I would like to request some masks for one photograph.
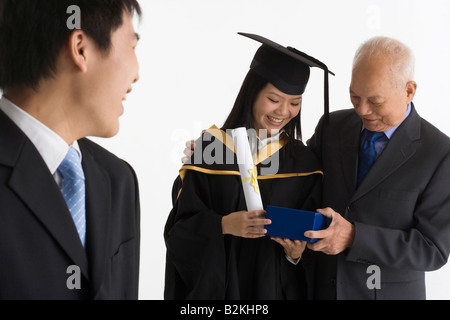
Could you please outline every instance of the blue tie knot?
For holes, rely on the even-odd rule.
[[[370,142],[374,142],[385,136],[384,132],[375,132],[366,130],[365,135],[366,133],[366,141]]]
[[[376,149],[375,146],[375,142],[385,136],[384,132],[376,132],[365,130],[365,137],[364,142],[361,147],[359,153],[359,161],[358,170],[357,185],[359,186],[363,180],[370,170],[377,157]]]
[[[79,179],[84,181],[85,179],[84,173],[82,168],[80,156],[77,150],[72,147],[70,147],[66,156],[58,168],[59,173],[61,174],[64,179],[71,179],[75,180]]]

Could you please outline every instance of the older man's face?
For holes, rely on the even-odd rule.
[[[387,57],[379,57],[370,59],[363,58],[355,67],[352,74],[352,79],[350,87],[351,100],[355,110],[361,118],[366,129],[373,131],[382,132],[392,128],[400,124],[404,119],[407,109],[408,104],[412,101],[415,92],[415,87],[411,88],[411,85],[416,86],[416,83],[401,83],[391,70],[391,66]],[[414,88],[414,93],[410,90]]]

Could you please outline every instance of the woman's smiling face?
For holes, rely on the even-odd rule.
[[[302,95],[288,95],[279,90],[269,82],[260,92],[257,97],[253,106],[253,117],[255,130],[259,133],[260,130],[267,130],[267,137],[276,134],[295,117],[297,116],[301,108]]]

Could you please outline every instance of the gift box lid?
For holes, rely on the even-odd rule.
[[[266,225],[267,232],[267,236],[279,237],[294,240],[307,241],[313,243],[318,241],[318,239],[311,239],[304,236],[305,232],[310,230],[315,231],[321,230],[327,228],[329,224],[329,219],[321,214],[314,212],[272,206],[268,206],[266,212],[266,218],[272,221],[271,225]]]

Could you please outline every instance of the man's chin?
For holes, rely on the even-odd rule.
[[[379,121],[375,121],[365,120],[363,122],[365,129],[375,132],[382,131],[383,126],[380,126],[380,125]]]
[[[91,136],[94,136],[100,138],[104,138],[106,139],[115,137],[119,132],[119,126],[117,123],[117,126],[104,130],[101,132],[96,132],[96,133]]]

